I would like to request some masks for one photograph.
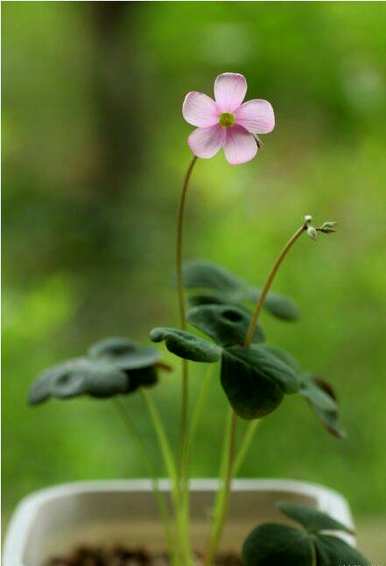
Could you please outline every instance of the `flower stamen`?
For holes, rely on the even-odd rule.
[[[232,126],[235,122],[235,117],[233,114],[226,112],[224,113],[222,113],[219,118],[219,122],[222,127],[228,127]]]

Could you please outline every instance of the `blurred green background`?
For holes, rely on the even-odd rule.
[[[5,2],[3,7],[4,265],[5,301],[3,363],[4,512],[8,515],[19,499],[33,490],[55,483],[87,479],[143,476],[146,470],[110,402],[83,400],[49,403],[33,410],[25,405],[28,386],[43,368],[82,353],[91,342],[108,335],[123,335],[145,342],[151,326],[176,324],[176,300],[173,286],[176,208],[182,179],[191,156],[185,140],[192,129],[181,118],[181,103],[187,90],[211,92],[214,77],[225,70],[245,73],[249,86],[247,98],[267,98],[274,106],[278,124],[255,161],[239,167],[229,167],[222,154],[211,160],[198,162],[189,196],[184,257],[215,260],[257,285],[262,283],[277,252],[307,212],[317,221],[338,220],[339,234],[314,242],[302,239],[276,280],[275,290],[292,296],[303,311],[298,324],[282,323],[263,316],[269,340],[291,350],[305,366],[331,379],[339,394],[348,440],[338,441],[328,435],[303,401],[290,398],[261,426],[241,477],[285,477],[323,483],[342,492],[349,499],[363,534],[363,543],[374,560],[386,556],[380,533],[386,521],[386,373],[386,232],[386,114],[385,3],[245,3]],[[213,476],[217,471],[226,404],[217,379],[213,380],[209,407],[202,422],[193,463],[194,476]],[[177,439],[179,374],[164,374],[161,386],[154,390],[172,439]],[[126,402],[147,442],[155,442],[140,399],[134,395]],[[192,375],[193,399],[200,383],[202,366]]]

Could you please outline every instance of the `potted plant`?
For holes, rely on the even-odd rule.
[[[12,520],[5,546],[5,566],[36,566],[46,564],[171,564],[175,566],[243,564],[247,566],[282,565],[327,566],[335,564],[365,565],[370,563],[356,550],[349,508],[342,497],[326,488],[298,482],[265,480],[249,481],[234,480],[246,455],[257,426],[266,416],[278,409],[287,396],[300,395],[306,400],[329,432],[340,439],[344,434],[339,422],[338,405],[331,385],[306,370],[287,352],[267,342],[258,318],[263,308],[278,319],[295,320],[299,314],[293,301],[271,292],[276,275],[295,243],[305,234],[313,240],[335,232],[335,222],[327,221],[315,226],[310,215],[306,215],[276,258],[261,288],[257,288],[222,267],[206,261],[183,262],[183,239],[186,198],[192,173],[199,158],[211,158],[222,148],[230,165],[242,164],[254,158],[261,145],[258,135],[270,133],[276,124],[271,103],[258,99],[243,102],[247,88],[246,77],[237,73],[223,73],[216,78],[214,86],[215,100],[200,92],[188,92],[182,110],[185,120],[196,127],[188,140],[193,156],[184,180],[178,209],[176,248],[176,280],[179,315],[179,327],[155,327],[149,334],[154,343],[164,342],[167,349],[180,359],[181,401],[180,442],[176,451],[169,441],[158,409],[152,397],[151,388],[162,383],[161,372],[170,370],[155,347],[139,345],[127,338],[108,338],[95,343],[85,355],[64,362],[44,372],[33,384],[29,393],[29,404],[37,405],[51,398],[63,400],[85,395],[100,399],[113,398],[133,437],[142,449],[150,479],[145,481],[87,482],[56,487],[34,494],[21,503]],[[222,388],[229,403],[219,480],[191,480],[189,472],[192,443],[206,398],[211,368],[219,365]],[[120,400],[121,395],[142,395],[158,440],[168,480],[160,480],[153,472],[152,458]],[[190,411],[189,366],[193,362],[205,368],[200,392]],[[236,447],[236,430],[240,418],[249,422],[240,444]]]

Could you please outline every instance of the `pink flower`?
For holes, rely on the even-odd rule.
[[[220,148],[224,148],[225,157],[230,164],[239,164],[247,162],[254,158],[259,147],[256,138],[256,134],[266,134],[273,130],[275,123],[273,108],[268,101],[260,99],[251,100],[243,103],[247,89],[247,82],[243,75],[236,73],[224,73],[216,77],[214,85],[214,100],[205,94],[198,92],[190,92],[186,95],[183,105],[182,111],[184,119],[190,124],[197,127],[188,138],[188,143],[194,155],[203,158],[210,158],[217,154]]]

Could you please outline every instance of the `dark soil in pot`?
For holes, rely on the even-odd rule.
[[[47,562],[44,566],[170,566],[170,562],[168,558],[165,554],[151,554],[143,549],[133,549],[121,547],[107,548],[88,547],[84,546],[77,549],[71,554],[66,556],[54,557]],[[240,558],[235,554],[220,554],[215,561],[215,566],[242,566]],[[195,566],[200,566],[203,558],[197,555]]]

